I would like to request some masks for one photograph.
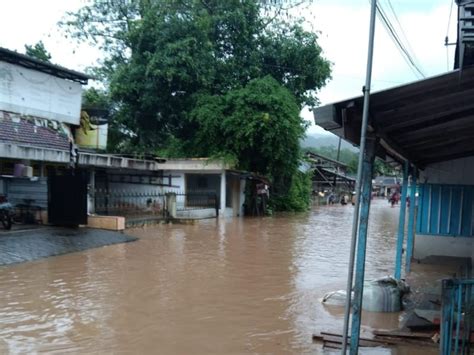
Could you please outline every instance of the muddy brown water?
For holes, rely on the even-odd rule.
[[[236,219],[206,220],[190,225],[163,225],[129,230],[128,234],[141,238],[136,242],[116,245],[0,268],[0,353],[30,353],[35,352],[64,353],[237,354],[277,354],[324,353],[319,344],[312,344],[311,334],[319,330],[340,331],[342,327],[342,308],[321,306],[320,299],[326,292],[345,288],[353,206],[316,207],[310,213],[280,215],[276,217]],[[398,209],[389,207],[386,201],[375,201],[372,205],[366,269],[368,279],[383,276],[393,271]],[[398,327],[400,314],[363,313],[364,333],[373,328],[389,329]],[[412,354],[425,353],[419,349],[378,349],[363,350],[369,354]]]

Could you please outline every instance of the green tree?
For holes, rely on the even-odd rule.
[[[268,175],[274,181],[274,189],[282,194],[288,193],[297,170],[300,153],[298,139],[302,137],[305,128],[299,112],[303,105],[317,105],[316,93],[330,77],[330,64],[323,56],[315,34],[305,31],[300,22],[284,22],[277,16],[270,18],[265,16],[261,2],[253,0],[142,0],[138,1],[95,1],[72,14],[62,23],[71,34],[80,40],[92,42],[104,50],[105,59],[96,72],[108,87],[115,109],[114,120],[120,128],[121,149],[132,149],[137,152],[162,153],[171,156],[220,156],[238,162],[238,167]]]
[[[305,128],[305,123],[299,115],[299,106],[290,91],[282,86],[269,75],[261,79],[255,79],[249,82],[244,88],[231,90],[226,95],[204,95],[200,97],[195,109],[191,113],[191,120],[197,124],[198,130],[190,143],[194,146],[198,155],[205,156],[219,156],[223,155],[234,160],[240,169],[251,171],[267,176],[273,181],[273,192],[281,194],[285,194],[290,187],[293,174],[297,171],[300,157],[299,140],[304,134]]]
[[[39,41],[34,45],[25,45],[25,54],[29,56],[42,61],[48,62],[51,60],[51,56],[49,52],[46,49],[43,42]]]
[[[188,116],[201,92],[213,95],[224,94],[230,90],[245,86],[250,80],[270,75],[292,92],[300,105],[317,103],[315,92],[329,79],[330,63],[322,57],[316,34],[304,31],[301,24],[284,22],[276,18],[272,21],[262,16],[262,6],[256,0],[209,0],[205,1],[189,0],[170,0],[108,2],[96,1],[72,14],[63,23],[72,34],[81,40],[90,41],[104,49],[107,57],[99,71],[109,84],[112,97],[119,105],[119,116],[129,130],[136,133],[134,145],[148,151],[168,146],[172,142],[189,140],[197,128]]]

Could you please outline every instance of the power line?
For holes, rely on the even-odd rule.
[[[377,10],[377,14],[382,23],[389,33],[389,34],[405,60],[416,76],[421,76],[423,79],[425,76],[421,69],[418,66],[415,61],[402,42],[395,29],[390,21],[387,16],[385,12],[379,3],[377,3],[376,10]]]
[[[396,12],[392,4],[391,0],[387,0],[388,4],[395,19],[398,25],[402,35],[406,43],[408,49],[412,56],[418,64],[418,66],[420,62],[416,56],[415,52],[411,46],[411,45],[401,24],[398,17]]]

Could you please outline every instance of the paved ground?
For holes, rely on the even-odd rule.
[[[31,261],[42,258],[58,255],[85,250],[113,244],[135,241],[138,238],[130,237],[125,234],[117,232],[96,229],[82,228],[72,229],[68,228],[46,227],[32,229],[4,232],[0,233],[0,265],[5,265],[22,262]]]

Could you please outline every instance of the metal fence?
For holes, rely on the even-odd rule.
[[[218,216],[219,201],[216,193],[208,192],[177,192],[171,191],[167,192],[153,191],[143,191],[124,189],[104,189],[99,188],[94,191],[95,212],[99,214],[108,215],[153,215],[159,217],[170,217],[170,211],[170,195],[174,195],[176,212],[189,211],[207,209],[215,209],[216,216]]]
[[[445,279],[442,283],[442,303],[441,326],[440,353],[443,355],[471,354],[471,336],[474,313],[474,279]]]

